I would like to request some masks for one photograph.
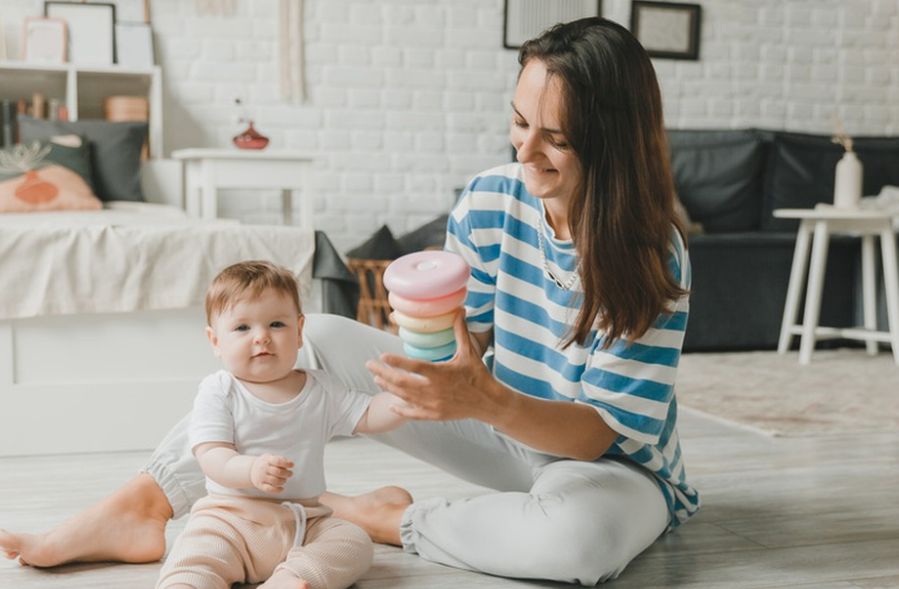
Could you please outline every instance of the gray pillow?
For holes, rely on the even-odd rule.
[[[448,214],[444,214],[439,216],[426,224],[398,238],[397,243],[402,255],[424,250],[427,248],[442,248],[444,245],[448,220]]]
[[[374,260],[392,260],[397,258],[402,254],[392,233],[387,225],[383,225],[376,232],[363,243],[348,251],[346,256],[351,259]]]
[[[53,136],[75,134],[84,137],[89,144],[93,184],[97,196],[104,201],[144,201],[140,180],[141,152],[147,136],[148,122],[112,122],[101,120],[88,120],[73,122],[63,121],[37,120],[30,117],[20,116],[18,122],[23,142],[46,140]]]

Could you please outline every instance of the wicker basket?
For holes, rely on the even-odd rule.
[[[357,309],[357,320],[383,330],[396,333],[397,329],[389,320],[389,316],[392,311],[388,301],[388,294],[383,282],[383,273],[392,260],[355,259],[351,258],[346,261],[348,267],[358,279],[360,287],[360,297]]]
[[[106,120],[119,122],[124,121],[147,121],[149,118],[149,102],[147,98],[138,96],[109,96],[104,99],[104,116]]]

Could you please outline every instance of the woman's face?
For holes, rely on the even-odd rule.
[[[518,161],[524,165],[526,189],[533,195],[542,199],[560,199],[567,205],[581,179],[582,172],[580,164],[561,129],[562,90],[558,79],[552,78],[547,84],[547,72],[542,62],[533,58],[527,64],[520,75],[512,105],[513,115],[510,137],[512,144],[516,148]]]

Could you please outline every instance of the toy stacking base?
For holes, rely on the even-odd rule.
[[[388,301],[394,310],[393,319],[399,327],[399,334],[404,343],[404,352],[411,358],[430,361],[448,360],[454,355],[456,347],[453,328],[453,323],[458,310],[463,304],[467,294],[466,285],[471,272],[467,264],[459,255],[438,251],[424,251],[407,255],[397,259],[386,268],[383,277],[384,284],[389,292]]]

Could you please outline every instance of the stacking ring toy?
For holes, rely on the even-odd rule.
[[[433,348],[443,346],[451,343],[455,341],[454,331],[452,328],[440,331],[432,332],[420,332],[412,331],[400,326],[398,336],[407,344],[421,348]]]
[[[383,276],[384,285],[389,292],[388,301],[393,310],[392,319],[399,327],[399,334],[404,343],[404,352],[411,358],[432,361],[446,360],[452,357],[456,348],[453,325],[458,310],[465,301],[470,270],[464,259],[454,253],[439,251],[425,251],[406,255],[392,262],[386,269]]]
[[[409,299],[394,292],[388,293],[388,302],[393,309],[408,315],[419,317],[431,317],[446,314],[456,309],[464,303],[467,293],[467,288],[463,288],[449,295],[434,299],[424,300]]]
[[[434,361],[445,360],[451,358],[455,352],[456,346],[454,341],[443,346],[432,348],[422,348],[405,343],[403,347],[406,354],[409,358],[430,361]]]
[[[428,333],[452,328],[456,314],[456,311],[435,317],[416,317],[397,311],[393,311],[393,317],[394,321],[398,326],[406,328],[412,331]]]
[[[426,300],[438,298],[451,294],[466,286],[470,273],[468,265],[459,255],[443,251],[424,251],[405,255],[393,261],[384,272],[383,279],[385,287],[390,291],[408,299]]]

